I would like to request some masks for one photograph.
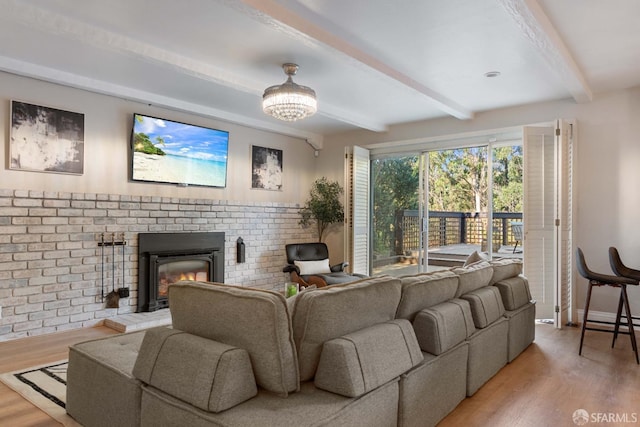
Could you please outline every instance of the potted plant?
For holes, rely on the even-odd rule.
[[[303,208],[299,209],[302,218],[298,223],[304,227],[308,227],[315,221],[318,231],[319,241],[322,242],[325,233],[332,224],[338,223],[344,221],[344,212],[341,197],[343,190],[338,181],[330,181],[325,176],[314,181],[310,192],[310,196]]]

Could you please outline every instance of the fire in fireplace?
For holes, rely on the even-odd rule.
[[[224,282],[224,252],[225,232],[212,232],[210,233],[140,233],[138,245],[139,259],[138,312],[155,311],[169,306],[168,295],[168,288],[171,284],[184,280]]]

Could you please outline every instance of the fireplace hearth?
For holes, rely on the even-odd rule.
[[[169,306],[168,295],[168,287],[173,283],[183,280],[212,281],[222,283],[224,279],[224,254],[225,232],[208,232],[206,233],[140,233],[138,245],[138,312],[152,312]]]

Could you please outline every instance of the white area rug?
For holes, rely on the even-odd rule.
[[[0,375],[0,380],[9,387],[60,423],[66,426],[71,426],[76,427],[81,425],[66,414],[65,406],[66,398],[66,388],[67,368],[68,362],[66,360],[34,367]]]

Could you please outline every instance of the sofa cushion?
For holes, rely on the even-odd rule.
[[[477,328],[484,328],[504,316],[505,310],[499,290],[494,286],[487,286],[462,295],[461,298],[469,302],[474,323]]]
[[[323,347],[325,342],[376,324],[394,319],[401,293],[400,280],[387,276],[382,276],[340,285],[335,285],[300,294],[297,299],[293,320],[294,337],[299,360],[300,380],[307,381],[314,377]]]
[[[120,426],[136,426],[140,424],[141,383],[132,373],[146,330],[129,333],[113,335],[72,345],[69,349],[69,363],[67,371],[66,410],[80,425],[101,427]]]
[[[416,315],[413,325],[420,348],[424,351],[435,355],[439,355],[447,351],[466,339],[473,334],[476,330],[468,301],[460,299],[451,299],[451,300],[422,310]]]
[[[490,284],[495,284],[496,282],[522,274],[523,269],[523,265],[522,260],[518,259],[511,258],[511,259],[506,258],[489,262],[493,268],[493,274],[491,279]]]
[[[532,299],[527,279],[523,276],[520,275],[499,281],[493,285],[499,289],[501,295],[503,304],[506,310],[515,310],[529,303]]]
[[[475,251],[473,253],[468,256],[463,265],[463,267],[465,267],[478,262],[485,261],[489,261],[490,259],[486,253]]]
[[[374,389],[399,376],[421,362],[423,357],[410,323],[402,318],[372,326],[356,332],[325,342],[323,346],[315,378],[315,384],[318,388],[348,397],[358,397]]]
[[[434,272],[401,277],[402,293],[396,316],[398,318],[403,318],[412,321],[417,313],[421,310],[438,304],[454,297],[458,288],[459,277],[449,270],[443,270]]]
[[[267,390],[285,395],[289,392],[298,390],[299,386],[296,351],[293,339],[290,319],[284,296],[276,292],[213,283],[193,282],[180,282],[169,287],[169,299],[173,327],[192,334],[244,349],[249,353],[257,384]]]
[[[458,275],[459,279],[459,285],[455,296],[458,297],[467,293],[486,286],[489,284],[493,274],[493,269],[489,263],[483,261],[464,267],[451,269],[451,271]]]
[[[133,372],[135,377],[152,386],[203,410],[216,413],[232,407],[251,398],[258,393],[248,353],[244,350],[174,329],[156,328],[148,331],[145,336]]]

